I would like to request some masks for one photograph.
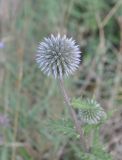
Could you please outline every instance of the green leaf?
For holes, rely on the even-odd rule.
[[[49,120],[47,126],[50,131],[54,134],[68,135],[66,136],[70,138],[73,137],[77,137],[78,136],[74,128],[74,126],[71,120],[67,119],[66,120],[64,119],[60,119],[56,120]]]

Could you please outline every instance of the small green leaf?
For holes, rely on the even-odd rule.
[[[71,120],[67,119],[69,120],[61,119],[57,119],[59,120],[49,120],[47,125],[48,129],[53,133],[51,134],[57,134],[55,133],[60,134],[66,135],[71,138],[71,137],[75,137],[73,136],[77,137],[77,134],[74,128],[74,126]]]

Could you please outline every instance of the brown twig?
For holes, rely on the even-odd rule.
[[[122,5],[122,1],[120,0],[114,5],[114,6],[103,20],[102,22],[102,26],[105,27],[105,26],[111,18],[116,12],[121,5]]]
[[[115,53],[117,53],[117,62],[116,71],[116,75],[114,79],[114,84],[113,89],[114,87],[114,92],[111,92],[111,97],[109,101],[110,101],[109,106],[113,108],[116,98],[116,97],[118,93],[119,88],[121,79],[122,64],[122,16],[117,18],[120,29],[120,44],[119,51]]]
[[[100,61],[99,62],[97,67],[99,71],[99,74],[97,76],[96,81],[96,85],[95,94],[94,92],[96,99],[99,99],[100,95],[101,86],[102,82],[103,70],[104,68],[103,59],[106,52],[105,39],[104,28],[100,19],[100,17],[98,13],[96,16],[96,19],[99,31],[99,44],[96,52],[98,53],[99,57],[98,57]]]

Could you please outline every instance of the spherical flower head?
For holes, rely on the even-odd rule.
[[[78,111],[79,118],[83,121],[82,122],[89,124],[97,124],[101,122],[103,122],[101,121],[107,118],[107,116],[104,110],[98,102],[93,99],[83,99],[77,98],[79,99],[73,99],[71,103],[73,107],[77,109]]]
[[[51,75],[56,78],[61,78],[66,75],[67,76],[71,74],[78,68],[80,61],[80,53],[81,53],[78,46],[77,46],[75,42],[72,38],[68,39],[65,35],[61,37],[59,33],[57,36],[52,35],[48,38],[44,38],[44,40],[39,44],[37,53],[36,57],[36,61],[41,69],[45,74],[49,76]]]
[[[82,121],[88,124],[97,124],[101,122],[103,120],[101,119],[106,119],[107,116],[104,110],[97,101],[96,101],[92,99],[90,100],[91,99],[87,99],[86,104],[86,106],[80,109],[79,110],[79,115]]]

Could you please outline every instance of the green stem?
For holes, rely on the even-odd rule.
[[[74,123],[76,130],[80,137],[80,142],[82,147],[85,152],[87,152],[87,148],[85,143],[85,139],[83,133],[83,131],[79,122],[77,118],[76,112],[75,111],[72,107],[71,102],[70,104],[70,99],[66,91],[64,86],[64,82],[63,79],[59,79],[59,81],[60,87],[66,103],[67,103],[67,106],[71,117]]]

